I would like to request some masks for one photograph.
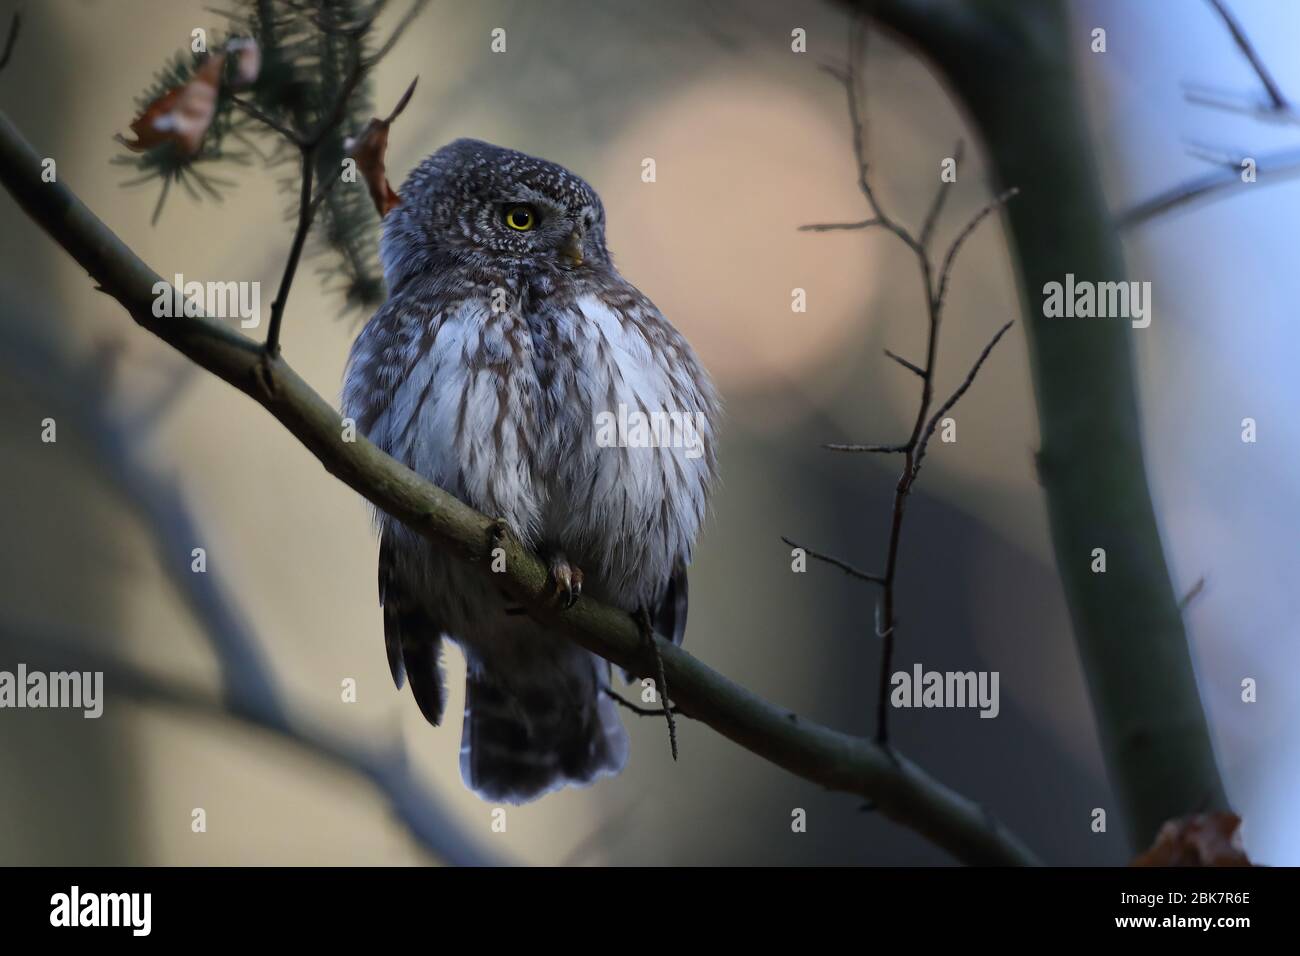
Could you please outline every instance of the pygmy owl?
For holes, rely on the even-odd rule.
[[[355,341],[344,377],[343,412],[379,447],[474,508],[506,523],[523,542],[549,560],[556,588],[567,601],[582,593],[633,613],[645,611],[659,634],[680,644],[688,611],[686,569],[716,471],[714,432],[719,406],[715,390],[690,346],[650,301],[618,273],[605,244],[605,212],[600,198],[584,180],[556,164],[480,141],[458,139],[414,168],[384,224],[380,250],[389,296]],[[437,726],[446,700],[439,656],[443,637],[459,643],[467,660],[468,676],[460,766],[467,787],[493,801],[525,802],[567,784],[581,785],[620,771],[627,760],[628,739],[609,694],[609,664],[517,611],[481,570],[466,566],[380,513],[379,595],[389,664],[399,690],[406,676],[423,715]]]

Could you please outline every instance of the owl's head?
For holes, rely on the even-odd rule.
[[[559,165],[520,152],[472,139],[459,139],[441,148],[412,170],[401,190],[402,203],[385,218],[381,255],[389,290],[395,290],[412,275],[452,268],[523,274],[602,268],[610,265],[604,237],[605,221],[603,205],[595,192],[584,180]]]

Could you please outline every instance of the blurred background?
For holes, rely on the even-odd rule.
[[[66,711],[0,711],[0,864],[417,864],[481,860],[549,864],[945,864],[951,859],[912,833],[764,762],[699,724],[680,721],[681,760],[672,763],[662,720],[627,717],[633,756],[623,776],[507,811],[506,833],[458,778],[463,661],[449,649],[447,721],[434,730],[388,677],[375,589],[376,546],[365,505],[253,403],[144,333],[3,195],[0,215],[0,669],[122,661],[153,688],[109,697],[99,721]],[[867,218],[856,180],[842,87],[818,66],[844,62],[849,20],[836,5],[817,2],[439,2],[417,20],[374,75],[374,103],[382,115],[418,73],[418,92],[391,135],[387,169],[395,187],[422,157],[456,136],[474,136],[543,156],[580,172],[604,197],[617,264],[692,341],[726,398],[720,486],[692,568],[688,650],[755,693],[843,731],[870,734],[878,663],[870,587],[820,564],[793,576],[783,534],[871,569],[883,562],[896,462],[819,450],[821,441],[895,442],[915,415],[916,380],[880,354],[921,355],[924,309],[910,254],[886,233],[797,233],[800,223]],[[1154,284],[1154,322],[1136,340],[1150,477],[1177,593],[1205,583],[1186,611],[1194,659],[1222,770],[1254,861],[1300,865],[1300,826],[1290,811],[1300,782],[1296,561],[1297,457],[1294,231],[1300,187],[1263,184],[1128,232],[1129,277]],[[1002,712],[897,710],[894,742],[940,780],[988,807],[1051,864],[1116,864],[1130,857],[1102,763],[1032,465],[1037,431],[1023,332],[1015,327],[957,410],[958,442],[934,445],[911,505],[902,551],[898,669],[999,670]],[[223,25],[201,0],[51,0],[25,3],[22,37],[0,81],[0,107],[93,210],[164,277],[260,281],[267,310],[293,233],[275,171],[229,166],[222,204],[173,193],[152,226],[157,184],[124,189],[127,171],[110,164],[149,78],[202,27]],[[1261,155],[1297,143],[1300,131],[1187,103],[1184,83],[1252,90],[1256,78],[1207,4],[1197,0],[1075,0],[1076,59],[1111,203],[1118,210],[1206,170],[1188,142]],[[941,85],[909,51],[873,32],[865,66],[875,182],[887,210],[918,227],[957,137],[977,142]],[[1019,310],[1007,248],[995,222],[971,240],[956,271],[940,350],[940,392],[954,388],[993,331]],[[284,325],[285,356],[320,393],[336,399],[349,344],[365,315],[345,313],[311,266],[299,273]],[[1288,0],[1233,0],[1232,6],[1283,89],[1300,94],[1300,8]],[[236,651],[236,683],[264,666],[281,734],[223,712],[214,627]],[[990,198],[978,147],[969,145],[940,230],[942,242]],[[1092,808],[1111,808],[1108,833],[1090,830]],[[191,548],[206,549],[208,575],[190,573]],[[1090,30],[1107,29],[1106,54],[1089,53]],[[1259,422],[1258,444],[1240,442],[1242,418]],[[1259,702],[1241,703],[1242,678],[1259,681]],[[488,50],[495,27],[507,29],[507,54]],[[57,420],[57,444],[39,440],[44,418]],[[807,30],[807,54],[791,52],[793,28]],[[806,289],[807,313],[791,313],[792,289]],[[807,810],[807,833],[791,832],[792,809]],[[656,160],[656,182],[640,179],[645,157]],[[0,23],[19,5],[1,0]]]

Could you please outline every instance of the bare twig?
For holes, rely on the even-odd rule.
[[[331,107],[312,133],[295,132],[279,127],[271,118],[255,113],[257,117],[290,138],[299,148],[301,155],[301,175],[298,222],[276,296],[272,303],[265,348],[268,358],[279,356],[281,330],[284,313],[300,259],[316,213],[339,177],[334,175],[314,197],[312,191],[318,152],[327,137],[336,130],[346,114],[347,103],[369,71],[374,68],[393,47],[406,29],[427,4],[427,0],[414,0],[405,15],[378,50],[370,56],[363,56],[360,43],[384,4],[376,4],[363,21],[339,31],[347,38],[350,64]],[[390,123],[404,110],[414,91],[418,78],[409,85],[385,122]]]
[[[413,0],[407,12],[395,27],[385,42],[372,54],[365,61],[364,65],[366,69],[372,68],[389,53],[406,30],[428,4],[428,0]]]
[[[968,222],[949,247],[939,272],[938,286],[935,295],[937,308],[941,311],[946,295],[952,271],[961,248],[982,222],[995,211],[999,209],[1018,194],[1018,188],[1012,187],[1000,194],[978,211]]]
[[[33,635],[31,623],[18,624],[0,620],[0,644],[41,669],[96,671],[103,673],[106,693],[199,716],[237,719],[249,726],[269,731],[298,747],[366,779],[386,798],[393,813],[423,848],[445,864],[468,866],[504,865],[511,862],[468,838],[459,826],[451,822],[452,814],[409,763],[400,740],[393,740],[378,748],[361,744],[319,725],[271,718],[265,713],[232,710],[221,699],[181,678],[152,674],[97,649],[104,642],[95,636],[42,633]]]
[[[923,248],[928,248],[931,239],[955,179],[951,181],[942,180],[924,222],[918,241]],[[964,154],[964,141],[959,139],[955,145],[952,158],[956,167],[960,167]]]
[[[1171,584],[1145,467],[1129,331],[1125,323],[1083,327],[1053,323],[1049,334],[1025,336],[1042,436],[1038,470],[1051,520],[1052,540],[1107,765],[1133,846],[1149,847],[1163,823],[1203,804],[1220,810],[1228,807],[1187,647],[1186,631]],[[1077,41],[1077,25],[1063,2],[1029,3],[1020,0],[844,0],[908,43],[946,85],[981,136],[993,182],[1021,186],[1031,201],[1013,203],[1008,210],[1008,239],[1025,313],[1045,284],[1071,272],[1123,280],[1124,258],[1115,230],[1103,215],[1104,191],[1092,157],[1096,150],[1077,79],[1061,69]],[[1102,527],[1127,556],[1122,588],[1099,587],[1078,549]],[[1011,90],[1032,90],[1032,97],[1007,96]]]
[[[160,318],[153,314],[154,287],[164,281],[83,205],[65,182],[43,183],[41,158],[4,115],[0,113],[0,180],[24,211],[59,244],[144,328],[264,406],[338,478],[413,531],[476,569],[554,631],[635,674],[644,675],[649,664],[640,631],[628,613],[585,598],[566,611],[553,607],[547,564],[510,534],[492,538],[497,524],[387,455],[367,439],[343,440],[342,418],[284,362],[268,355],[260,345],[207,317]],[[758,755],[812,782],[874,800],[883,814],[913,829],[965,862],[1011,864],[1036,863],[1034,855],[1004,828],[992,826],[980,806],[938,783],[905,758],[876,745],[802,719],[790,720],[788,709],[776,707],[717,673],[672,643],[652,634],[675,700],[690,715]],[[494,574],[491,544],[505,550],[505,572]]]
[[[1116,218],[1116,226],[1121,229],[1130,229],[1176,209],[1223,196],[1237,188],[1283,182],[1300,176],[1300,149],[1291,149],[1258,158],[1256,163],[1257,183],[1249,185],[1242,180],[1240,168],[1216,170],[1171,188],[1120,213]]]
[[[298,224],[293,239],[275,299],[272,304],[265,349],[268,356],[275,358],[280,354],[279,337],[285,308],[317,206],[312,201],[312,190],[315,167],[315,146],[304,146],[302,150]]]
[[[253,104],[232,93],[230,99],[235,106],[283,137],[295,146],[302,148],[305,144],[300,134],[272,117]]]
[[[285,702],[258,640],[215,564],[202,574],[190,573],[190,549],[207,539],[175,483],[146,462],[142,445],[148,432],[129,430],[110,408],[112,367],[101,362],[77,369],[34,336],[23,332],[21,322],[0,325],[7,374],[19,375],[25,387],[54,407],[60,421],[73,421],[98,473],[133,512],[157,551],[158,564],[199,623],[220,667],[222,690],[219,698],[175,679],[148,674],[99,651],[92,636],[30,635],[30,627],[0,623],[4,646],[24,649],[25,658],[105,672],[107,690],[150,702],[228,716],[271,731],[304,748],[370,779],[411,833],[429,851],[444,862],[475,865],[505,862],[464,835],[448,810],[406,762],[400,739],[376,749],[355,743],[297,715]]]
[[[1256,91],[1245,92],[1196,82],[1184,82],[1184,98],[1189,104],[1234,114],[1248,116],[1261,122],[1285,126],[1300,125],[1300,114],[1293,107],[1278,111],[1266,94],[1262,96]]]
[[[1283,112],[1290,108],[1278,85],[1270,73],[1238,22],[1222,0],[1208,0],[1223,20],[1237,45],[1249,62],[1268,94],[1273,109],[1278,112]]]
[[[818,232],[859,230],[881,225],[884,222],[876,217],[855,222],[839,223],[820,223],[800,225],[797,231]]]
[[[815,551],[793,541],[787,537],[782,536],[781,540],[791,547],[804,551],[807,556],[838,568],[853,577],[876,584],[885,584],[885,579],[881,576],[862,571],[848,563],[833,556]]]
[[[607,686],[603,692],[619,706],[639,716],[658,718],[664,716],[664,707],[647,708],[634,703]],[[682,715],[681,709],[671,705],[667,710],[674,715]]]
[[[1227,27],[1234,41],[1250,63],[1267,94],[1267,103],[1246,102],[1206,88],[1192,88],[1187,91],[1187,100],[1198,104],[1253,115],[1262,120],[1300,123],[1300,117],[1282,92],[1260,56],[1223,0],[1208,0]],[[1244,183],[1240,162],[1234,167],[1229,166],[1175,186],[1118,214],[1115,218],[1116,227],[1123,230],[1151,220],[1170,211],[1219,196]],[[1292,149],[1256,159],[1255,171],[1259,184],[1283,182],[1300,174],[1300,150]]]
[[[1182,598],[1179,602],[1178,606],[1180,611],[1185,611],[1188,606],[1201,595],[1206,585],[1206,578],[1202,575],[1194,584]]]
[[[909,449],[909,444],[895,444],[891,445],[865,444],[823,443],[822,447],[826,449],[840,452],[863,453],[881,453],[885,454],[898,453],[906,453]]]
[[[655,637],[652,623],[648,609],[643,605],[634,616],[643,646],[647,648],[655,669],[655,687],[661,704],[660,713],[667,723],[671,754],[674,761],[678,760],[678,749],[675,719],[675,710],[669,703],[667,678],[662,655]]]
[[[1015,321],[1008,321],[1000,328],[981,352],[966,377],[948,400],[933,415],[917,447],[913,469],[913,477],[918,472],[929,442],[938,425],[972,385],[977,374],[997,343],[1012,326]]]
[[[905,368],[917,375],[923,378],[926,376],[926,371],[918,366],[888,349],[884,349],[884,354]]]
[[[860,189],[874,217],[857,224],[843,224],[837,228],[863,228],[876,224],[895,234],[915,255],[928,309],[925,365],[917,365],[886,349],[884,354],[921,378],[922,390],[909,439],[900,444],[826,444],[825,448],[846,452],[902,454],[905,462],[895,488],[884,576],[866,575],[836,559],[818,556],[855,575],[883,586],[875,634],[881,639],[881,658],[876,707],[876,742],[883,747],[888,743],[889,689],[897,625],[894,588],[906,504],[917,475],[917,466],[938,419],[929,414],[933,400],[939,329],[949,282],[959,251],[982,222],[1017,193],[1015,187],[1004,192],[977,212],[952,241],[936,274],[929,247],[950,190],[943,181],[928,211],[919,238],[883,212],[868,172],[862,101],[861,58],[865,43],[865,22],[859,17],[850,34],[848,69],[830,71],[845,87]],[[1005,326],[977,361],[966,381],[940,410],[939,418],[964,394],[992,347],[1005,332]],[[808,231],[826,231],[835,225],[802,228]],[[965,147],[959,140],[954,151],[959,160]]]

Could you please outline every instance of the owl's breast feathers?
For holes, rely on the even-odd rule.
[[[372,318],[353,347],[344,384],[344,411],[381,448],[487,515],[504,518],[530,546],[560,548],[587,573],[588,593],[630,609],[659,600],[674,570],[687,564],[716,472],[714,437],[720,407],[714,388],[687,342],[643,295],[613,272],[562,283],[480,283],[455,287],[434,277],[409,282]]]

